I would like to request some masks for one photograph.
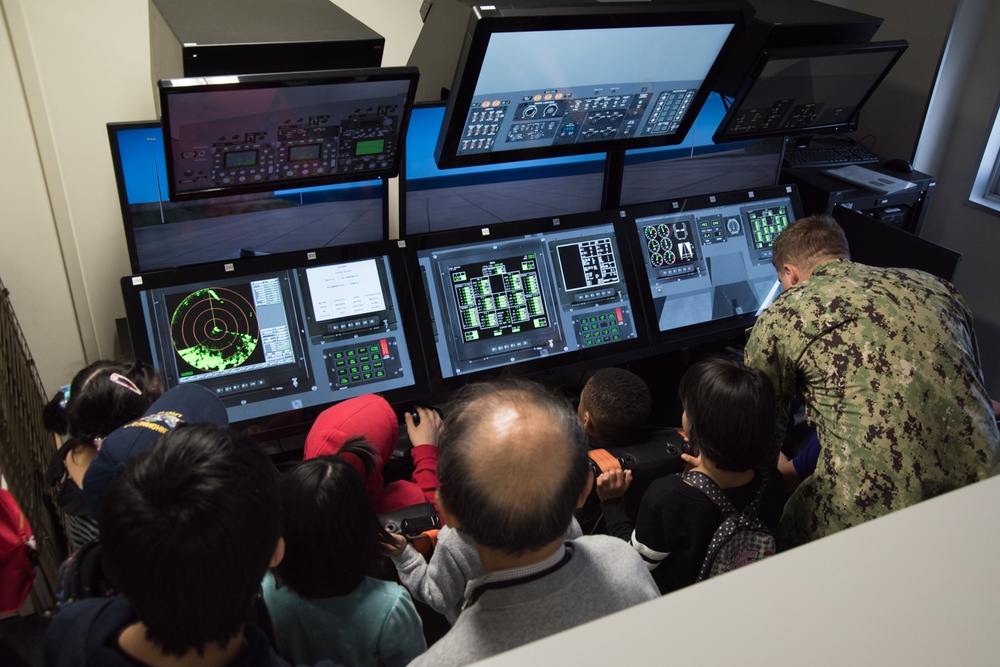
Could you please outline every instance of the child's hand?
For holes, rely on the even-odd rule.
[[[402,535],[392,533],[388,533],[391,542],[382,542],[380,549],[382,555],[390,558],[401,555],[408,543],[407,539]]]
[[[684,462],[684,471],[686,472],[699,467],[702,462],[700,451],[697,455],[693,455],[685,453],[681,453],[681,457]]]
[[[435,410],[417,406],[414,408],[419,416],[419,424],[414,426],[412,413],[407,412],[404,417],[409,439],[413,446],[429,444],[436,446],[443,428],[443,424],[440,414]]]
[[[623,497],[632,481],[632,474],[630,470],[614,469],[603,473],[597,477],[597,493],[599,498],[602,502]]]

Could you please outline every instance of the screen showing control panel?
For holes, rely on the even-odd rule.
[[[456,150],[459,155],[671,135],[676,134],[688,113],[698,113],[691,105],[732,29],[732,24],[718,24],[494,33],[491,37],[466,117],[465,132]]]
[[[465,243],[420,249],[416,254],[431,314],[434,343],[438,353],[442,376],[446,378],[577,351],[604,349],[611,351],[626,341],[635,341],[639,335],[631,296],[626,285],[623,258],[612,221],[595,225]]]
[[[749,79],[743,86],[716,132],[715,141],[737,140],[755,137],[852,130],[856,127],[860,110],[907,48],[905,40],[854,45],[839,44],[799,48],[769,49],[762,54]]]
[[[774,238],[798,217],[798,198],[791,186],[777,186],[758,191],[710,196],[645,205],[631,210],[636,239],[643,258],[656,327],[662,332],[700,324],[754,316],[774,299],[781,289],[771,261]]]
[[[327,79],[316,73],[289,75],[258,75],[246,77],[215,77],[165,80],[160,82],[164,132],[168,139],[168,172],[171,197],[203,195],[219,190],[263,191],[302,185],[369,179],[383,175],[394,176],[398,171],[403,133],[410,109],[415,75],[410,68],[396,68],[405,71],[396,77],[382,73],[378,75]]]

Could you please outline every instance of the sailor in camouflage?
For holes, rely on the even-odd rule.
[[[844,529],[981,479],[987,475],[992,454],[1000,439],[982,376],[969,308],[950,283],[917,270],[876,268],[849,261],[846,238],[836,221],[826,215],[798,220],[781,233],[775,243],[773,261],[785,291],[759,318],[750,334],[745,351],[746,365],[763,370],[771,379],[778,395],[778,445],[784,437],[788,405],[797,392],[804,398],[807,421],[816,428],[822,451],[814,473],[796,489],[786,506],[778,532],[779,546],[788,548]]]

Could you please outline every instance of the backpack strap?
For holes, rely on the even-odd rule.
[[[700,471],[681,472],[681,478],[700,490],[713,502],[725,518],[739,512],[715,481]],[[741,513],[749,517],[756,517],[760,505],[770,479],[770,471],[767,467],[755,468],[755,473],[760,476],[761,484],[754,497]]]
[[[681,478],[704,493],[716,506],[725,518],[737,512],[735,507],[715,481],[700,471],[681,472]]]
[[[761,466],[754,469],[756,475],[760,477],[760,486],[755,496],[745,509],[744,513],[748,516],[756,517],[771,478],[771,469],[766,466]]]

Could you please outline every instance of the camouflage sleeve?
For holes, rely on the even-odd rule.
[[[960,308],[970,340],[971,351],[977,367],[982,377],[982,368],[978,344],[973,323],[973,315],[971,309],[961,295],[956,292],[955,296]],[[981,376],[980,380],[983,380]]]
[[[797,374],[794,364],[781,349],[781,339],[772,319],[762,316],[751,330],[744,352],[745,364],[750,368],[760,370],[769,378],[776,392],[775,437],[775,458],[783,443],[787,428],[788,415],[791,403],[797,391]]]

